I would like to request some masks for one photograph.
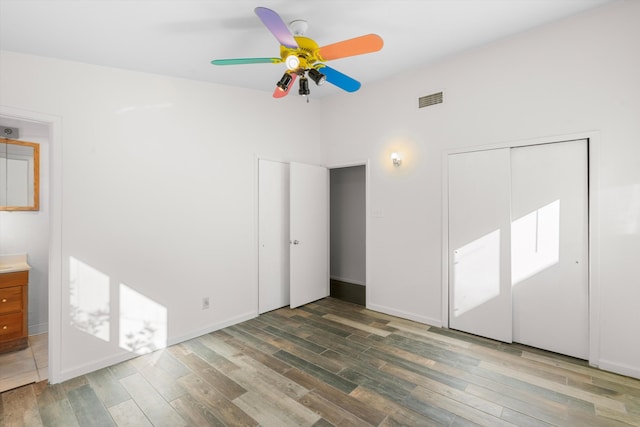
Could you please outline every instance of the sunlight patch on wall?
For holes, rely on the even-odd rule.
[[[69,289],[70,295],[70,324],[77,329],[100,339],[108,342],[110,337],[110,304],[109,277],[103,273],[71,256],[70,259],[70,285]]]
[[[454,250],[454,274],[453,299],[454,303],[453,314],[456,318],[496,297],[500,294],[500,230],[496,230],[466,245]]]
[[[560,200],[557,200],[512,222],[511,229],[511,253],[512,287],[559,262],[560,226]]]
[[[120,284],[119,292],[120,300],[119,344],[121,348],[139,354],[145,354],[167,346],[167,308],[123,284]]]

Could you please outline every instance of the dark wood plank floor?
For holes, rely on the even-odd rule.
[[[441,426],[548,426],[640,426],[640,381],[591,368],[584,362],[515,344],[508,345],[450,330],[431,327],[366,310],[360,306],[329,298],[297,309],[280,309],[257,318],[57,385],[38,383],[3,393],[0,402],[0,425],[5,426],[258,426]]]

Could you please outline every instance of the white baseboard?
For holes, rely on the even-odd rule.
[[[56,382],[62,382],[96,371],[139,356],[138,354],[123,351],[113,355],[81,365],[69,369],[61,370]]]
[[[252,311],[223,321],[208,325],[204,327],[186,334],[168,339],[167,346],[174,345],[221,329],[252,319],[258,316],[257,311]]]
[[[337,276],[332,275],[331,274],[330,279],[339,281],[347,283],[365,286],[365,282],[363,281]]]
[[[367,309],[380,312],[391,315],[425,324],[432,326],[438,327],[442,327],[442,323],[440,319],[432,318],[413,313],[375,304],[368,304]]]
[[[133,352],[121,351],[119,353],[85,364],[61,371],[58,382],[63,382],[73,378],[93,372],[106,367],[114,365],[139,356],[140,355]],[[167,343],[167,347],[173,345],[186,341],[235,324],[254,318],[258,315],[256,311],[252,311],[226,320],[222,322],[214,323],[181,336],[168,338]]]
[[[598,369],[604,370],[612,372],[631,377],[640,379],[640,367],[623,364],[606,360],[600,359],[598,363]]]
[[[31,335],[36,335],[48,332],[48,324],[46,321],[45,323],[41,323],[28,326],[28,334]]]

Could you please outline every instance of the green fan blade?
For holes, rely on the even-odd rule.
[[[236,65],[246,64],[269,63],[278,63],[282,62],[282,58],[238,58],[236,59],[223,59],[213,60],[210,62],[214,65]]]

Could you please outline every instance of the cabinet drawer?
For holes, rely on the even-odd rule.
[[[28,271],[20,271],[18,272],[4,273],[0,274],[0,288],[10,287],[18,285],[27,285],[28,281]]]
[[[23,336],[23,320],[22,313],[17,313],[13,314],[9,314],[0,316],[0,340],[4,340],[8,339],[17,338]]]
[[[21,286],[14,286],[0,289],[0,315],[9,313],[18,312],[22,310],[22,296],[23,290]]]

